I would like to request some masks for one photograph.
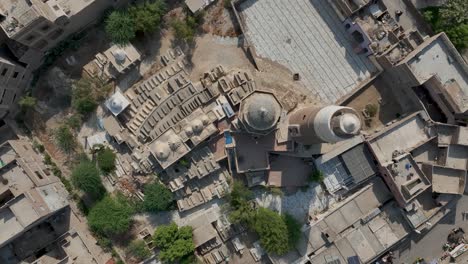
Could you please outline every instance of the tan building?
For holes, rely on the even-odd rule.
[[[468,117],[468,66],[465,61],[458,52],[450,41],[445,33],[441,33],[427,39],[404,59],[397,64],[393,70],[395,71],[395,76],[399,76],[400,83],[411,87],[422,86],[427,90],[432,98],[437,104],[447,118],[449,123],[455,123],[457,119],[462,121]]]
[[[30,73],[23,64],[16,62],[8,57],[4,49],[0,48],[0,119],[7,115],[10,110],[11,105],[15,103],[20,96],[19,96],[25,87],[30,77]]]
[[[10,0],[1,0],[0,5],[0,45],[4,43],[0,48],[0,120],[11,110],[11,105],[15,103],[20,96],[21,92],[25,89],[30,80],[31,72],[40,66],[47,51],[54,47],[72,34],[81,30],[93,22],[102,17],[103,12],[107,9],[125,4],[129,0]],[[117,72],[122,71],[117,61]],[[126,58],[126,62],[133,60],[133,58]]]
[[[8,39],[7,43],[9,47],[18,59],[22,62],[27,64],[34,69],[39,65],[45,52],[53,47],[70,35],[82,29],[94,21],[100,18],[102,14],[106,9],[118,6],[128,2],[127,0],[119,0],[115,1],[103,0],[94,0],[90,1],[84,0],[5,0],[0,3],[0,26]]]
[[[91,77],[96,77],[100,79],[105,82],[118,78],[121,75],[129,71],[133,66],[141,60],[141,56],[134,46],[130,44],[122,47],[118,45],[113,45],[108,49],[102,53],[96,54],[95,59],[83,67],[84,72]]]
[[[3,219],[0,223],[0,248],[6,245],[52,216],[61,214],[68,206],[68,193],[65,189],[59,178],[53,175],[44,165],[42,157],[33,150],[32,144],[24,140],[13,140],[0,145],[0,218]]]

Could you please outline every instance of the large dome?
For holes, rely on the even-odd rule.
[[[160,160],[166,160],[169,156],[171,152],[171,150],[168,144],[167,143],[159,142],[160,141],[156,142],[154,146],[156,158]]]
[[[244,117],[244,119],[248,126],[258,131],[265,131],[270,129],[274,127],[278,120],[281,113],[281,106],[273,95],[265,93],[255,93],[247,98],[243,103],[242,109]]]

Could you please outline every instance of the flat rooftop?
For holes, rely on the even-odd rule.
[[[410,155],[405,156],[401,157],[394,163],[388,166],[388,168],[391,174],[390,176],[396,187],[404,199],[405,201],[409,201],[417,196],[431,185],[429,181],[421,170],[418,165]]]
[[[453,48],[446,44],[447,40],[444,39],[444,35],[440,35],[426,46],[417,52],[408,62],[409,67],[410,67],[422,84],[436,74],[443,85],[452,80],[456,80],[465,95],[468,95],[468,73],[465,64],[457,60],[454,56],[459,56],[458,52]]]
[[[382,164],[392,161],[393,156],[394,151],[405,152],[414,148],[430,139],[430,134],[425,130],[426,122],[421,115],[418,113],[402,120],[392,125],[379,133],[368,141],[371,148],[378,161]]]
[[[386,250],[403,238],[409,233],[409,229],[404,220],[398,208],[391,202],[383,207],[380,213],[364,224],[358,224],[355,226],[341,238],[336,241],[311,259],[311,263],[318,264],[341,263],[368,263],[378,255]],[[360,262],[352,262],[350,258],[358,258]],[[329,262],[332,260],[338,260],[342,262]]]
[[[352,41],[351,36],[346,33],[345,28],[332,8],[325,0],[296,0],[292,5],[290,1],[278,0],[248,0],[241,3],[239,12],[246,32],[244,32],[258,57],[268,59],[287,67],[291,72],[300,74],[302,83],[315,95],[326,103],[334,103],[357,87],[360,83],[369,78],[376,69],[369,59],[364,55],[357,54],[353,51],[354,47]]]
[[[466,174],[466,170],[460,170],[438,166],[432,166],[432,183],[434,192],[442,193],[459,194],[463,194],[465,188]]]
[[[37,11],[33,7],[33,6],[29,0],[2,0],[0,3],[0,11],[2,11],[2,14],[7,14],[5,20],[0,23],[0,25],[4,30],[6,34],[11,36],[15,34],[23,27],[25,27],[32,23],[39,16]],[[20,28],[18,24],[23,25]]]

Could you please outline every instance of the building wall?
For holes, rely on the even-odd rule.
[[[5,117],[9,111],[12,105],[16,102],[19,97],[19,95],[25,87],[28,80],[30,76],[29,71],[25,67],[14,62],[0,55],[0,119]]]
[[[41,0],[31,0],[33,7],[37,10],[40,15],[35,21],[10,37],[11,39],[24,45],[31,49],[36,50],[34,59],[26,53],[26,55],[18,59],[22,62],[37,66],[41,63],[34,62],[34,60],[41,60],[44,53],[57,45],[58,43],[74,33],[81,30],[90,24],[104,17],[104,12],[109,9],[118,6],[126,5],[131,0],[92,0],[88,2],[81,0],[69,0],[73,8],[68,11],[57,5],[49,4],[52,0],[46,1],[45,3]],[[54,14],[53,10],[55,7],[58,8]],[[40,54],[40,58],[37,58],[37,54]],[[83,6],[78,6],[81,2]]]
[[[314,121],[317,114],[321,109],[320,107],[311,106],[309,107],[305,107],[293,112],[289,118],[289,124],[293,126],[297,125],[299,129],[299,136],[293,136],[293,139],[297,142],[308,145],[316,143],[321,143],[321,141],[316,134],[314,126]]]

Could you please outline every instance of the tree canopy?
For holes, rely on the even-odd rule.
[[[144,186],[144,196],[145,194],[143,205],[145,210],[153,212],[162,211],[169,209],[173,201],[173,196],[172,192],[163,185],[159,183],[151,183]]]
[[[126,201],[126,200],[121,197],[117,197],[105,196],[102,200],[95,204],[89,212],[88,217],[88,222],[91,229],[92,230],[100,235],[109,236],[117,235],[125,233],[129,228],[131,224],[131,218],[133,211]]]
[[[72,93],[72,105],[75,110],[82,115],[86,115],[94,111],[98,104],[96,98],[93,93],[92,79],[87,78],[82,78],[74,82]]]
[[[74,136],[72,132],[69,128],[69,127],[65,125],[62,125],[58,127],[54,133],[54,137],[56,141],[59,148],[63,151],[67,153],[69,153],[73,151],[76,145],[75,137]]]
[[[176,262],[193,254],[194,250],[193,238],[192,229],[190,226],[184,226],[179,228],[176,224],[172,222],[171,224],[159,226],[156,230],[154,236],[154,241],[156,246],[161,250],[160,255],[160,259],[168,262],[172,263]]]
[[[260,237],[260,241],[264,249],[269,253],[273,253],[281,255],[286,253],[295,246],[300,236],[300,225],[296,219],[287,214],[283,215],[266,208],[255,208],[252,204],[253,193],[239,181],[235,181],[231,192],[229,196],[231,211],[229,217],[230,221],[236,223],[241,222],[247,225],[249,229],[256,232]]]
[[[249,200],[253,198],[253,194],[251,190],[250,190],[240,181],[234,181],[232,185],[232,189],[229,195],[228,196],[229,201],[232,207],[236,208],[244,202]]]
[[[443,6],[437,7],[427,7],[422,10],[423,17],[431,24],[432,28],[436,33],[445,32],[456,48],[460,51],[464,51],[468,46],[468,16],[466,15],[468,12],[468,1],[464,0],[448,0]]]
[[[128,10],[130,16],[133,21],[134,30],[137,32],[142,32],[144,33],[154,31],[157,29],[161,22],[163,16],[167,10],[166,3],[162,0],[156,0],[158,1],[151,2],[147,1],[141,4],[137,5],[130,6]]]
[[[93,163],[89,161],[82,161],[73,169],[72,174],[72,181],[75,186],[87,194],[92,198],[96,200],[102,198],[106,191],[102,184],[99,171]]]
[[[252,228],[260,237],[260,241],[263,247],[266,251],[270,253],[274,253],[280,255],[284,254],[288,252],[290,248],[288,228],[282,217],[277,213],[269,209],[265,208],[259,208],[256,213],[254,217],[254,221],[252,223]]]
[[[284,223],[286,224],[288,231],[288,243],[290,248],[292,248],[296,245],[300,238],[301,232],[301,226],[299,222],[292,216],[286,213],[282,215]]]
[[[97,163],[99,167],[99,168],[103,173],[108,174],[114,171],[115,169],[115,165],[116,155],[111,149],[107,148],[104,148],[97,152]]]
[[[133,19],[127,11],[121,11],[115,10],[110,13],[105,22],[105,30],[111,41],[115,43],[115,44],[124,45],[128,44],[136,36],[133,23],[134,23]]]

